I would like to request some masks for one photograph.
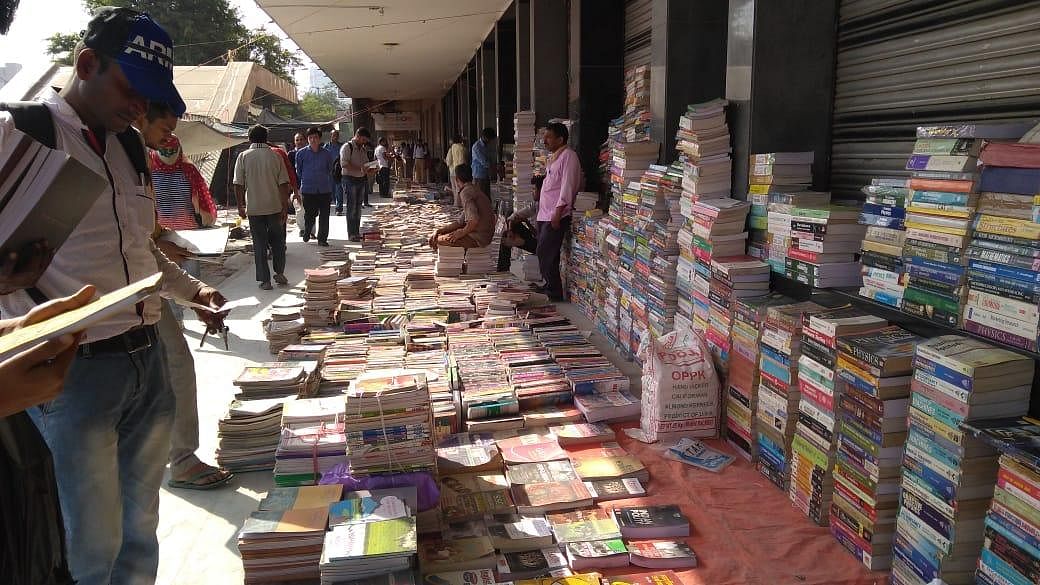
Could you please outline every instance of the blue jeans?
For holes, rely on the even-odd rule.
[[[340,214],[343,210],[344,204],[344,195],[345,189],[342,183],[334,180],[333,183],[334,188],[332,196],[333,203],[335,204],[336,212]]]
[[[156,335],[151,346],[134,353],[99,353],[88,357],[81,352],[73,362],[62,393],[54,400],[29,411],[52,451],[62,511],[66,527],[70,568],[79,585],[137,584],[155,583],[159,552],[157,535],[159,492],[169,450],[175,400],[169,382],[163,344]]]
[[[365,194],[368,187],[367,177],[358,178],[346,176],[343,181],[344,196],[346,207],[346,220],[349,238],[355,238],[360,237],[360,220],[362,213],[362,205],[365,199]]]

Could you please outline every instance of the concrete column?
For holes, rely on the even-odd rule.
[[[724,97],[725,89],[728,0],[652,0],[651,75],[651,139],[662,144],[661,162],[669,162],[677,159],[675,135],[679,118],[689,104]]]
[[[468,108],[464,113],[469,123],[473,135],[477,136],[481,129],[480,122],[478,97],[479,71],[476,56],[474,56],[467,69],[467,78],[465,86],[468,102]]]
[[[536,112],[536,126],[544,126],[550,118],[568,116],[568,70],[569,16],[567,3],[556,0],[530,0],[531,13],[530,26],[531,60],[530,64],[531,94],[532,109]]]
[[[531,0],[516,0],[514,4],[515,11],[516,65],[516,84],[517,88],[516,101],[516,110],[529,110],[531,106],[531,64],[532,60],[531,45]]]
[[[481,82],[480,86],[481,94],[481,127],[492,127],[499,131],[496,113],[497,107],[497,86],[496,71],[497,67],[496,48],[496,37],[493,30],[481,46],[481,67],[480,72]]]
[[[517,110],[517,63],[516,40],[516,21],[514,17],[507,20],[503,19],[495,26],[497,69],[496,81],[497,85],[497,108],[500,142],[513,144],[515,131],[512,118]]]

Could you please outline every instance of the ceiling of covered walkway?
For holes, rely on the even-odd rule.
[[[440,98],[455,81],[512,0],[385,0],[369,3],[347,0],[256,0],[258,4],[285,32],[350,98],[399,99]]]

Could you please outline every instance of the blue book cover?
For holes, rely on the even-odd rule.
[[[1040,559],[1040,545],[1034,537],[1023,530],[1001,515],[991,512],[986,517],[985,524],[990,527],[1013,543],[1016,546],[1028,553],[1035,558]]]
[[[936,191],[913,191],[911,195],[911,201],[916,202],[939,204],[965,205],[969,202],[971,195],[966,193],[956,193]]]
[[[903,207],[887,205],[883,205],[870,203],[864,203],[862,209],[862,213],[868,215],[873,215],[890,218],[905,218],[905,210]]]
[[[986,272],[969,268],[969,280],[981,282],[993,286],[1007,287],[1024,295],[1040,295],[1040,284],[1035,284],[1017,280],[1002,278]]]
[[[987,548],[982,550],[980,554],[980,562],[1002,578],[1007,583],[1014,585],[1036,585],[1027,578],[1023,576],[1006,562],[997,555]]]
[[[979,191],[986,192],[1011,193],[1025,195],[1034,195],[1040,193],[1040,169],[1034,169],[986,166],[983,170],[981,177]]]
[[[862,225],[884,227],[895,229],[902,229],[904,226],[904,217],[893,217],[876,214],[861,213],[858,219],[858,223]]]
[[[969,259],[969,268],[983,273],[988,274],[1005,279],[1010,279],[1031,284],[1036,284],[1040,283],[1040,272],[974,259]]]
[[[960,388],[970,391],[973,383],[973,378],[949,367],[926,358],[919,355],[915,355],[913,364],[915,369],[924,371],[929,374]]]

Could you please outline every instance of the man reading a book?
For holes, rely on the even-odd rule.
[[[53,454],[73,576],[80,585],[151,582],[156,578],[158,562],[158,494],[169,449],[174,400],[168,378],[164,346],[154,327],[160,316],[161,299],[155,296],[116,312],[84,333],[61,394],[29,412]],[[25,289],[0,296],[0,312],[7,317],[20,317],[50,299],[71,295],[91,282],[102,295],[161,271],[163,294],[217,308],[226,302],[219,292],[192,278],[157,249],[151,238],[156,214],[153,200],[148,195],[146,155],[140,138],[129,125],[143,113],[150,100],[166,102],[180,116],[186,108],[173,83],[172,39],[151,17],[130,9],[105,7],[96,12],[73,55],[73,76],[60,95],[46,89],[39,98],[50,120],[60,149],[108,181],[103,191],[64,243],[50,242],[59,249],[40,278]],[[0,112],[0,147],[15,134],[16,122],[9,112]],[[214,328],[222,318],[209,313],[199,317]]]
[[[464,219],[440,228],[430,236],[429,245],[435,250],[440,246],[471,248],[485,247],[489,245],[494,234],[496,219],[490,200],[473,182],[472,172],[467,164],[461,164],[456,167],[454,179],[458,188],[464,211]]]

